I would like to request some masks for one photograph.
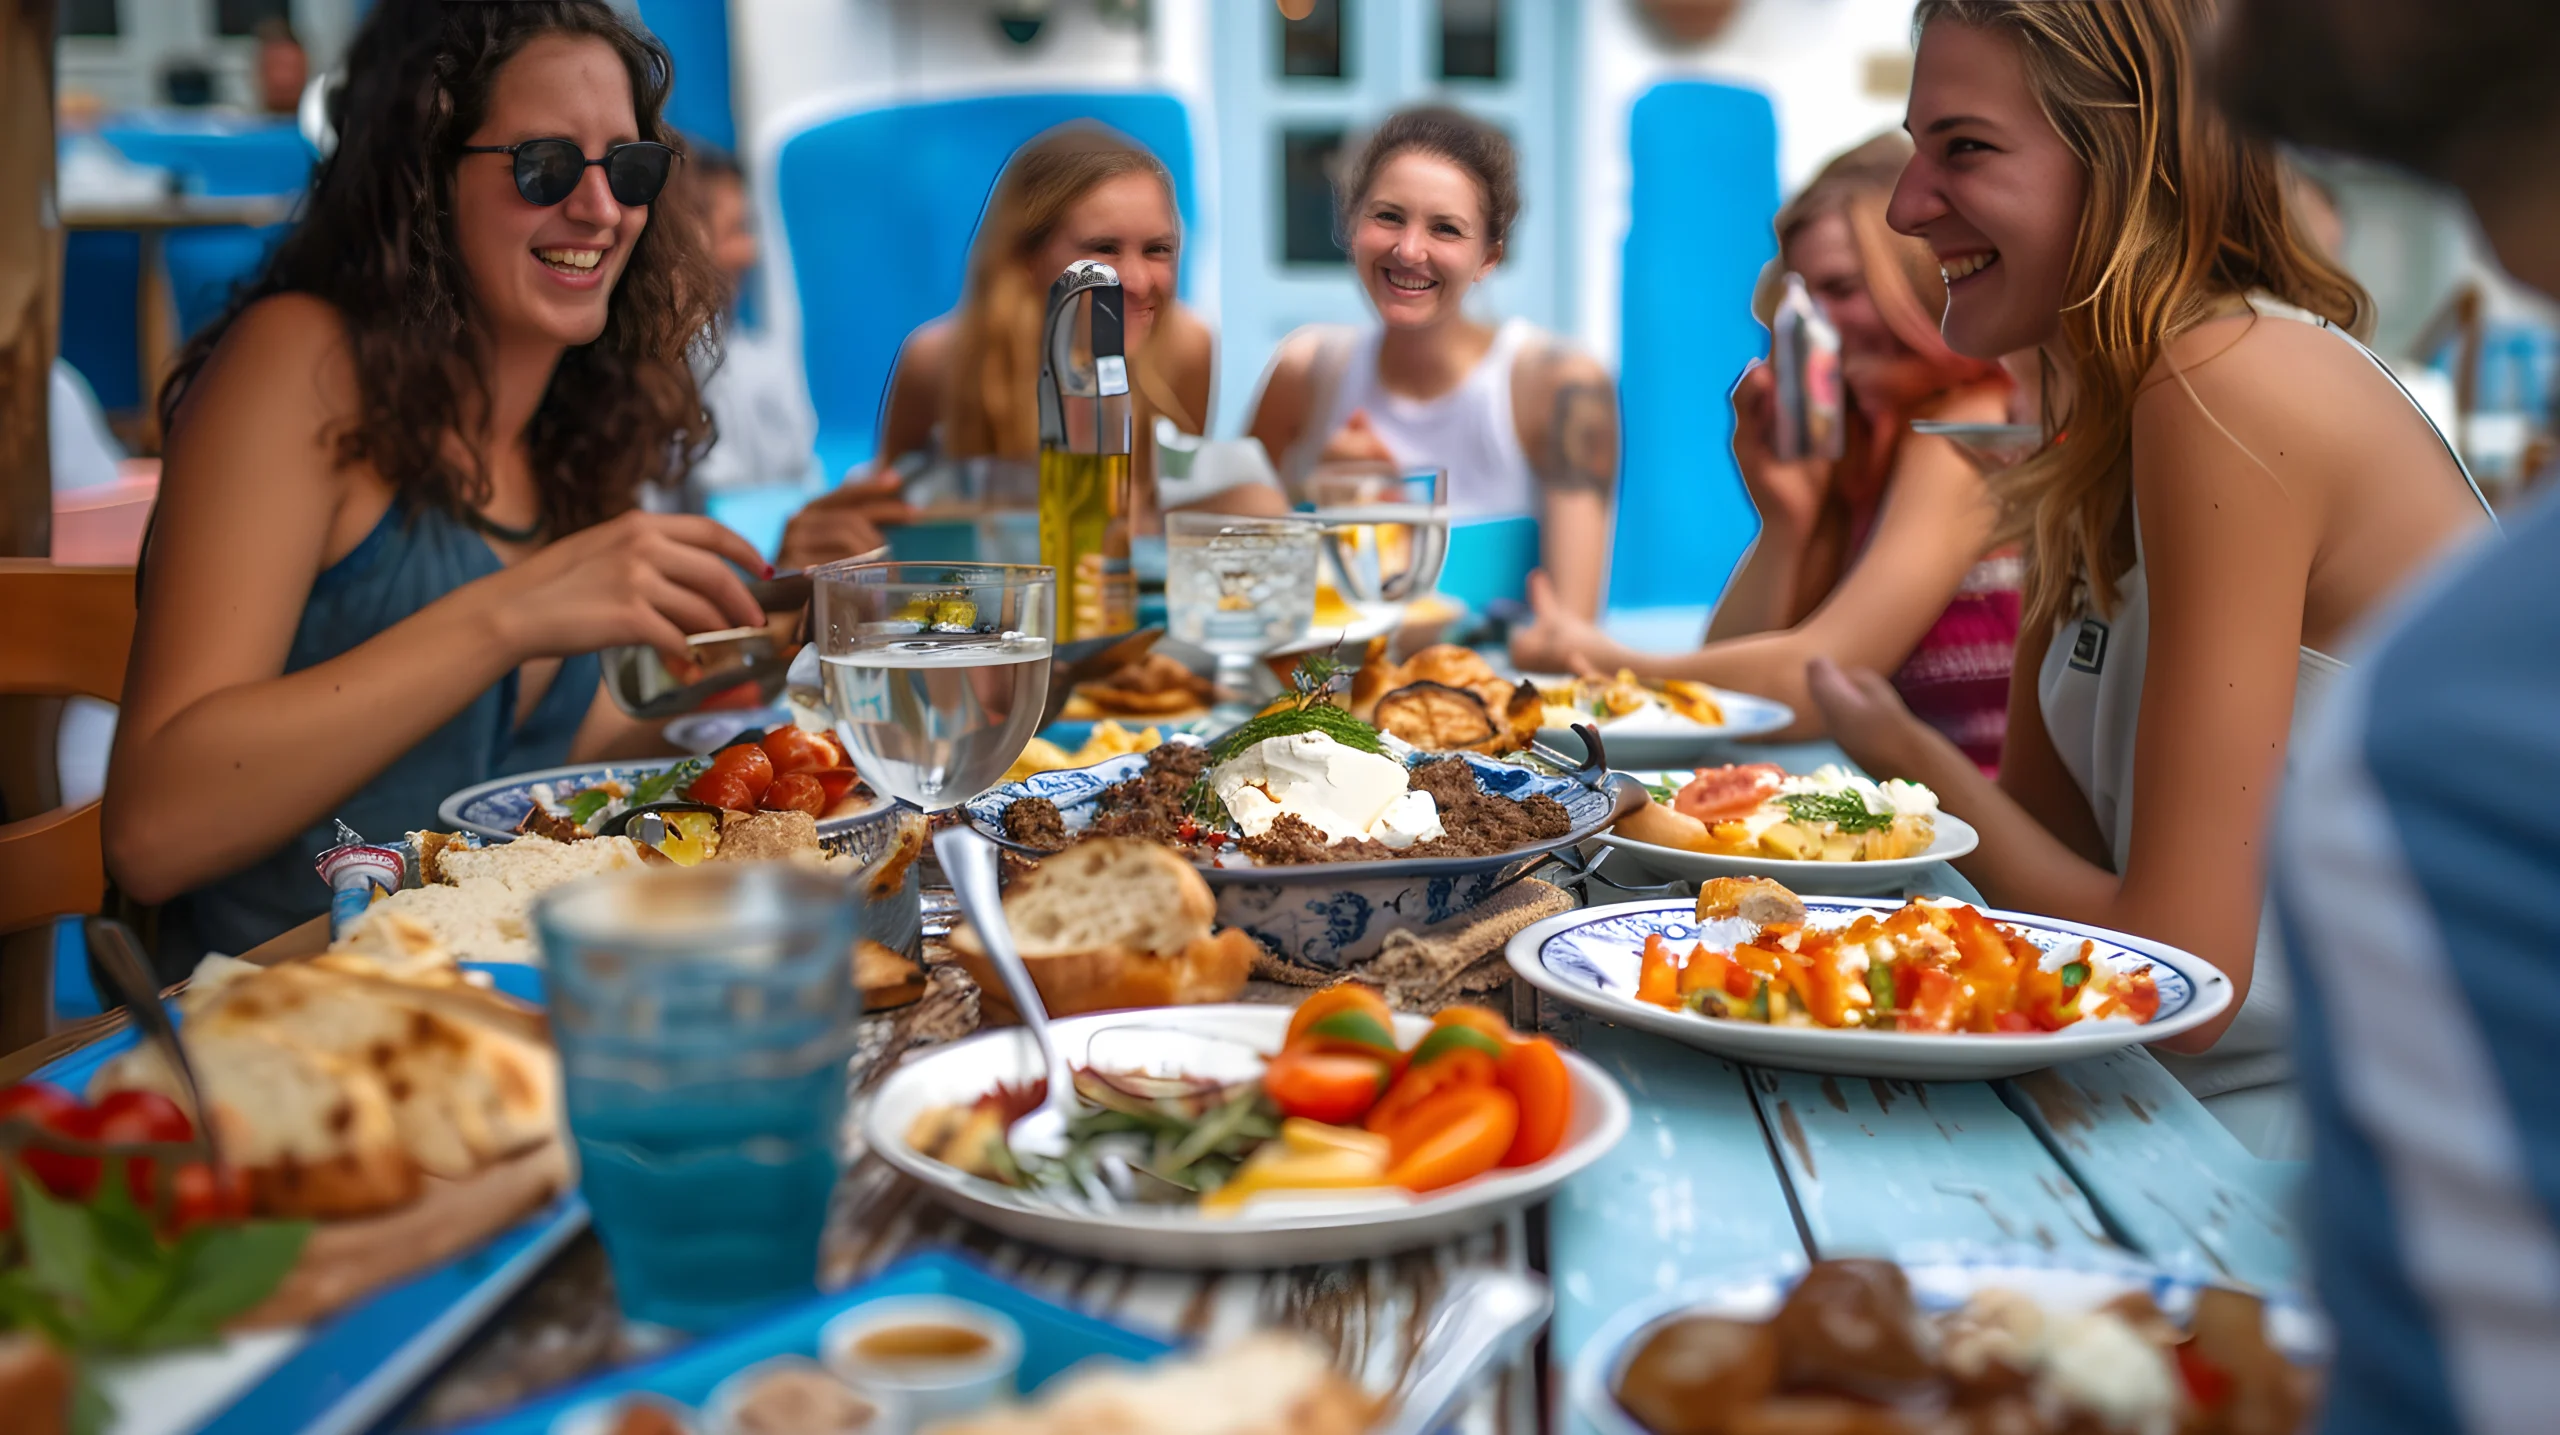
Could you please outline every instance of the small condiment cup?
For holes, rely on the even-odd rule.
[[[738,1370],[715,1386],[705,1404],[706,1435],[782,1435],[782,1428],[749,1424],[744,1418],[744,1408],[766,1381],[778,1376],[813,1379],[831,1385],[869,1406],[872,1412],[868,1422],[848,1430],[793,1426],[790,1435],[850,1435],[904,1435],[912,1429],[895,1397],[862,1386],[817,1361],[804,1356],[782,1354]]]
[[[574,1406],[554,1419],[549,1428],[549,1435],[614,1435],[626,1408],[635,1405],[653,1407],[667,1415],[676,1428],[688,1435],[705,1435],[703,1424],[694,1411],[679,1403],[645,1391],[607,1396]]]
[[[1024,1346],[1021,1330],[1010,1318],[979,1304],[947,1296],[919,1295],[882,1298],[851,1308],[828,1322],[819,1335],[819,1351],[828,1368],[858,1387],[891,1396],[914,1429],[938,1419],[968,1414],[1013,1395]],[[913,1338],[955,1330],[977,1338],[975,1349],[947,1354],[899,1353],[881,1347],[902,1332]]]

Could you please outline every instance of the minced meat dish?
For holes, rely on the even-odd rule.
[[[1264,865],[1497,855],[1562,837],[1571,829],[1571,817],[1561,803],[1543,793],[1519,800],[1484,793],[1464,758],[1444,758],[1413,769],[1411,785],[1431,793],[1440,814],[1445,835],[1399,850],[1368,839],[1328,844],[1319,830],[1293,815],[1282,815],[1264,835],[1238,840],[1235,849]],[[1020,797],[1004,809],[1001,822],[1008,838],[1041,851],[1059,851],[1082,835],[1135,837],[1180,846],[1200,846],[1183,840],[1191,790],[1210,764],[1207,749],[1193,744],[1168,744],[1151,752],[1140,775],[1104,790],[1096,797],[1094,821],[1081,833],[1069,833],[1054,802],[1038,797]]]

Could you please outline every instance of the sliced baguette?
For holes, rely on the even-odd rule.
[[[1052,857],[1014,881],[1004,898],[1008,924],[1051,1016],[1148,1006],[1221,1002],[1238,995],[1249,975],[1258,943],[1241,931],[1214,933],[1215,897],[1193,864],[1162,847],[1133,839],[1093,839]],[[982,1010],[997,1021],[1018,1019],[976,933],[964,923],[948,939],[965,968],[980,982]]]
[[[337,1057],[246,1031],[206,1031],[191,1021],[181,1038],[211,1109],[209,1120],[226,1158],[247,1176],[254,1208],[265,1215],[332,1218],[369,1214],[402,1205],[417,1196],[422,1172],[401,1141],[386,1086],[374,1073]],[[125,1089],[154,1091],[183,1103],[184,1093],[155,1047],[131,1049],[105,1065],[91,1084],[90,1098]]]

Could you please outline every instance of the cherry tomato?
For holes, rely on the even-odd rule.
[[[107,1094],[90,1110],[87,1139],[116,1144],[189,1141],[194,1133],[192,1122],[175,1102],[158,1092],[122,1090]],[[148,1156],[135,1156],[123,1160],[129,1194],[138,1208],[151,1209],[156,1199],[157,1160]]]
[[[1366,1114],[1386,1091],[1392,1073],[1387,1062],[1378,1058],[1299,1047],[1288,1049],[1269,1063],[1262,1080],[1263,1089],[1284,1116],[1301,1117],[1330,1125],[1350,1125]]]
[[[857,771],[847,765],[806,770],[802,775],[817,780],[825,794],[826,810],[831,810],[844,799],[859,779]]]
[[[1432,1191],[1491,1171],[1514,1145],[1520,1115],[1518,1103],[1509,1092],[1496,1089],[1458,1089],[1442,1093],[1412,1110],[1387,1133],[1392,1146],[1388,1182],[1414,1192]]]
[[[757,805],[765,811],[802,811],[815,818],[824,814],[829,805],[822,784],[806,772],[793,772],[776,777]]]
[[[1780,792],[1787,773],[1775,764],[1762,763],[1699,769],[1673,798],[1672,810],[1705,823],[1743,817]]]
[[[2032,1018],[2022,1012],[2008,1011],[1998,1014],[1994,1022],[1995,1032],[2002,1034],[2027,1034],[2038,1030]]]
[[[1464,1048],[1451,1051],[1428,1064],[1408,1067],[1362,1122],[1368,1131],[1389,1135],[1398,1121],[1428,1099],[1447,1090],[1470,1087],[1493,1087],[1497,1069],[1495,1060],[1479,1050]]]
[[[746,776],[736,769],[712,769],[696,777],[685,789],[685,796],[690,800],[733,811],[751,811],[755,809],[757,794],[751,791]]]
[[[1485,1035],[1506,1049],[1522,1039],[1505,1020],[1486,1008],[1461,1003],[1443,1009],[1433,1017],[1433,1027],[1461,1026]]]
[[[751,801],[759,800],[777,775],[777,769],[763,749],[752,744],[738,743],[722,749],[714,755],[710,768],[711,773],[736,772],[746,783]]]
[[[1524,1166],[1544,1159],[1561,1145],[1571,1109],[1571,1078],[1556,1046],[1546,1037],[1533,1037],[1509,1046],[1497,1068],[1497,1084],[1518,1102],[1518,1122],[1513,1142],[1500,1161],[1503,1166]]]
[[[840,754],[835,751],[832,743],[805,729],[792,725],[778,728],[767,734],[763,741],[763,749],[777,775],[843,765]]]
[[[820,731],[809,734],[830,754],[832,759],[828,766],[839,767],[850,765],[850,754],[843,741],[831,733]]]
[[[218,1176],[214,1169],[203,1162],[190,1162],[177,1169],[172,1180],[173,1203],[167,1226],[168,1234],[174,1237],[200,1225],[237,1224],[250,1216],[250,1193],[246,1175],[236,1166],[226,1166]]]
[[[78,1099],[57,1087],[40,1083],[27,1083],[0,1090],[0,1122],[21,1118],[55,1134],[85,1139],[90,1112]],[[96,1186],[100,1168],[97,1160],[29,1145],[22,1148],[21,1158],[28,1172],[58,1198],[85,1199]]]
[[[1377,989],[1356,981],[1344,981],[1317,991],[1302,1001],[1292,1016],[1283,1043],[1284,1048],[1298,1044],[1315,1024],[1339,1012],[1354,1011],[1363,1013],[1370,1017],[1393,1038],[1394,1020],[1392,1009]]]

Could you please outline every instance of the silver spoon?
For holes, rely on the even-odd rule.
[[[1452,1279],[1429,1320],[1415,1361],[1398,1397],[1394,1413],[1375,1435],[1427,1435],[1445,1425],[1459,1403],[1493,1371],[1517,1358],[1548,1320],[1553,1300],[1545,1282],[1532,1274],[1492,1269],[1471,1269]]]
[[[1040,1106],[1016,1120],[1006,1131],[1007,1146],[1017,1158],[1030,1157],[1064,1165],[1070,1148],[1068,1122],[1081,1108],[1074,1089],[1073,1069],[1053,1040],[1043,1000],[1015,945],[1001,901],[998,848],[970,827],[955,824],[934,836],[935,852],[965,915],[1006,986],[1009,997],[1038,1050],[1046,1071],[1046,1090]],[[1113,1198],[1099,1183],[1077,1175],[1076,1183],[1088,1200],[1107,1205]]]

